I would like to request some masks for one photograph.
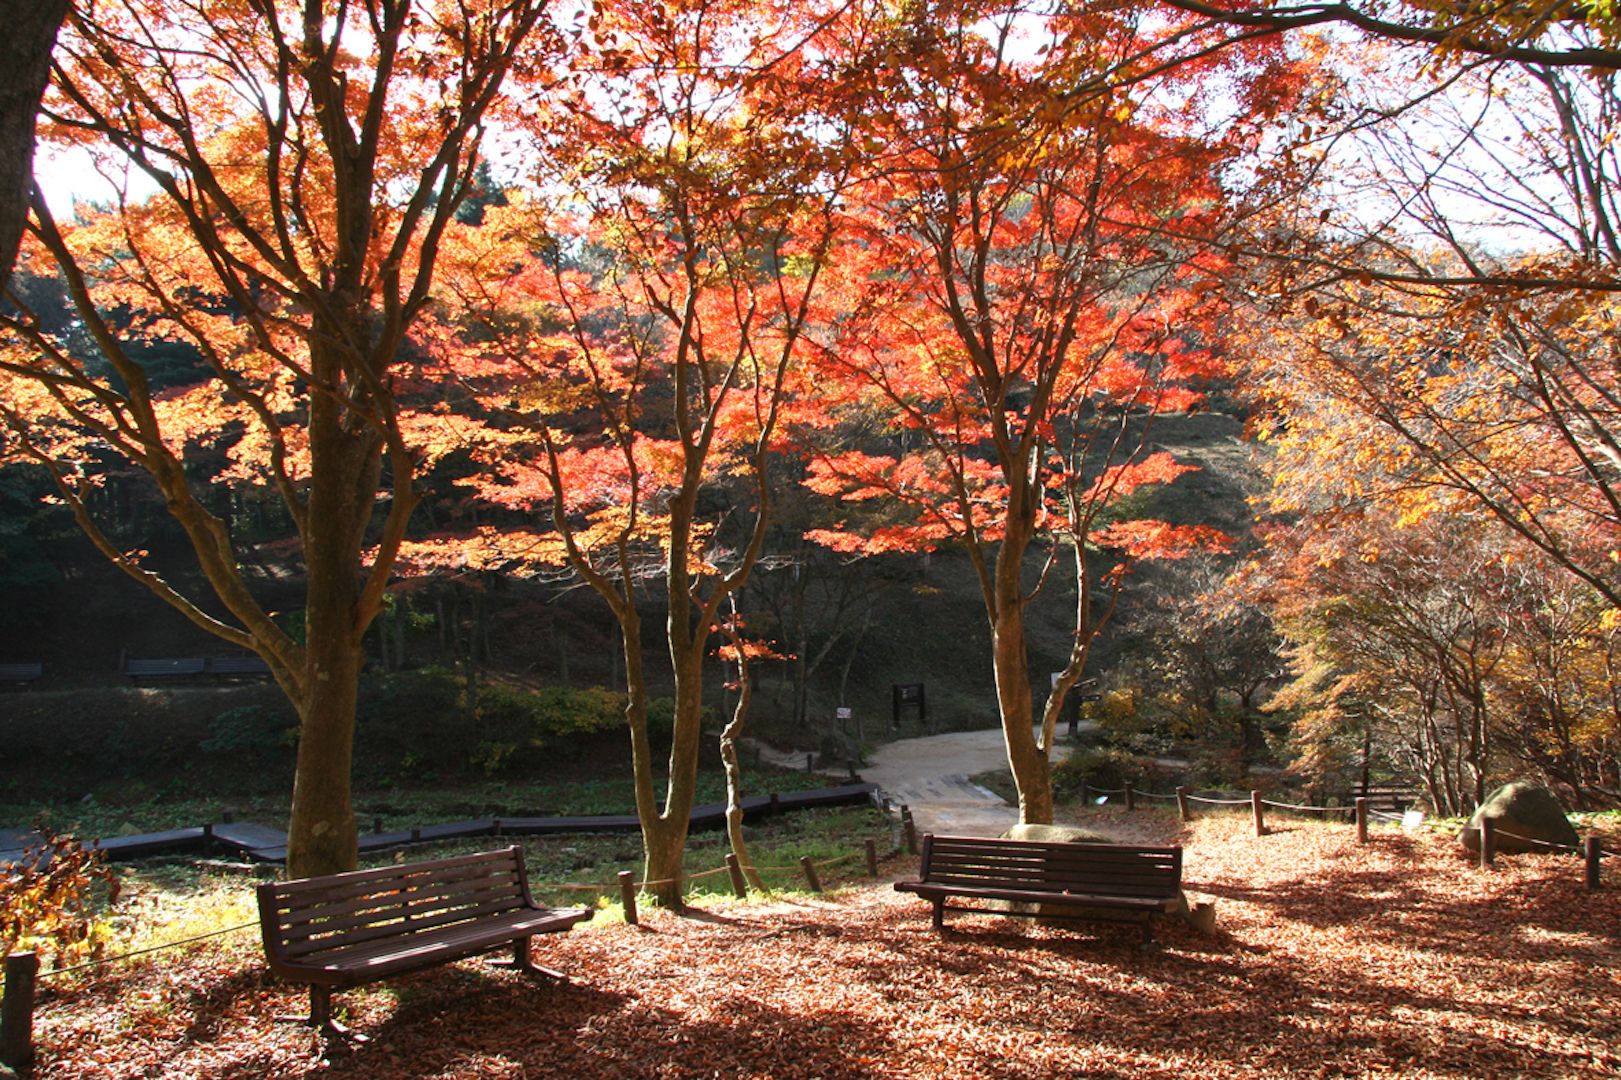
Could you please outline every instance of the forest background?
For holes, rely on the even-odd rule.
[[[1002,724],[1024,820],[1051,818],[1053,742],[1083,678],[1100,678],[1098,766],[1139,773],[1185,759],[1201,783],[1297,782],[1339,795],[1369,776],[1420,789],[1439,813],[1467,812],[1497,779],[1534,773],[1584,809],[1621,795],[1621,704],[1615,672],[1618,584],[1616,19],[1605,9],[1269,9],[1177,4],[671,5],[555,10],[528,3],[176,8],[131,0],[68,13],[40,113],[40,143],[87,151],[118,194],[61,216],[35,196],[4,320],[6,658],[46,660],[53,685],[117,681],[120,658],[242,649],[262,658],[285,699],[217,711],[208,738],[278,759],[294,774],[290,861],[297,872],[354,864],[352,796],[357,715],[401,739],[404,702],[440,703],[396,768],[461,752],[458,769],[522,770],[560,726],[628,726],[649,879],[677,877],[699,755],[716,741],[736,783],[740,725],[848,758],[885,726],[892,683],[924,683],[935,725]],[[623,696],[540,716],[535,690],[595,686]]]

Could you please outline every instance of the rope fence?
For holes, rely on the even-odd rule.
[[[1080,787],[1082,804],[1090,803],[1093,793],[1104,797],[1099,802],[1116,795],[1124,796],[1126,810],[1133,810],[1138,799],[1176,800],[1182,821],[1192,821],[1192,804],[1223,807],[1249,806],[1252,812],[1255,836],[1267,836],[1265,812],[1268,808],[1294,813],[1319,814],[1349,814],[1355,825],[1359,843],[1369,843],[1369,821],[1404,823],[1406,815],[1373,808],[1369,796],[1356,796],[1351,806],[1325,806],[1268,800],[1259,790],[1252,790],[1247,798],[1229,798],[1195,795],[1187,786],[1179,786],[1173,794],[1139,791],[1130,782],[1119,788],[1100,787],[1083,780]],[[1590,891],[1601,887],[1601,863],[1621,853],[1604,851],[1599,837],[1589,836],[1579,845],[1562,844],[1504,831],[1495,827],[1492,821],[1484,820],[1479,830],[1480,865],[1484,870],[1493,864],[1501,840],[1519,841],[1534,849],[1575,854],[1582,857],[1585,884]],[[903,819],[909,824],[909,813],[902,807]]]
[[[258,922],[240,924],[116,955],[40,972],[38,952],[16,952],[5,958],[4,997],[0,1001],[0,1063],[24,1067],[33,1057],[31,1029],[36,982],[111,965],[254,928]],[[822,891],[820,872],[840,868],[865,858],[867,877],[877,877],[879,870],[878,841],[867,839],[864,850],[817,861],[805,855],[794,865],[745,867],[733,852],[726,853],[724,865],[674,878],[638,880],[631,871],[620,871],[614,884],[568,882],[531,884],[536,892],[591,892],[608,896],[619,890],[626,923],[638,926],[637,895],[643,889],[679,886],[727,873],[736,897],[748,896],[750,876],[800,873],[813,893]],[[1137,798],[1176,802],[1183,821],[1192,820],[1191,806],[1251,807],[1257,836],[1266,836],[1265,808],[1297,813],[1352,813],[1360,843],[1367,843],[1369,819],[1401,822],[1402,815],[1371,809],[1368,797],[1356,797],[1352,806],[1321,806],[1266,800],[1257,789],[1246,799],[1194,795],[1187,787],[1178,787],[1174,793],[1139,791],[1129,783],[1120,788],[1095,787],[1082,782],[1083,802],[1092,793],[1106,797],[1123,796],[1127,810],[1134,809]],[[1604,851],[1598,838],[1590,835],[1580,846],[1557,843],[1506,831],[1485,820],[1479,830],[1480,867],[1490,868],[1504,840],[1526,844],[1534,849],[1583,855],[1586,886],[1594,891],[1600,887],[1601,863],[1621,853]],[[899,805],[898,840],[883,855],[917,854],[917,830],[909,806]]]

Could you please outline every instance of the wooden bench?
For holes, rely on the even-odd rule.
[[[43,662],[19,662],[17,663],[0,663],[0,683],[17,684],[29,684],[43,678]]]
[[[203,676],[206,670],[206,660],[202,657],[180,657],[176,658],[158,658],[126,659],[122,673],[136,684],[142,679],[177,679]]]
[[[919,880],[897,882],[894,889],[919,895],[933,902],[933,927],[943,932],[945,910],[976,911],[1009,915],[1093,919],[1142,920],[1144,947],[1153,945],[1152,916],[1176,911],[1183,903],[1181,891],[1182,848],[1110,844],[1019,840],[929,835],[924,837]],[[1027,910],[1003,910],[947,904],[952,897],[976,901],[1002,901],[1033,906]]]
[[[269,666],[262,657],[253,654],[213,656],[206,658],[206,671],[217,679],[238,678],[268,678],[272,674]]]
[[[552,909],[537,905],[529,892],[522,847],[514,846],[497,851],[260,885],[257,891],[264,948],[271,971],[286,980],[310,985],[310,1024],[332,1029],[331,992],[459,959],[513,944],[512,967],[563,978],[530,963],[529,939],[536,934],[566,930],[593,915],[586,909]]]

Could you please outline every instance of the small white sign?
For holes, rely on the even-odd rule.
[[[841,720],[846,720],[851,719],[853,715],[853,711],[851,707],[841,706],[836,708],[835,718]]]

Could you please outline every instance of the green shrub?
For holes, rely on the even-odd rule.
[[[220,711],[209,725],[209,735],[198,746],[204,753],[240,753],[252,755],[272,755],[291,748],[296,744],[297,720],[289,709],[260,705],[247,705]]]
[[[1079,796],[1083,782],[1095,787],[1120,788],[1127,782],[1139,784],[1149,776],[1147,764],[1128,751],[1110,747],[1083,747],[1075,751],[1052,768],[1052,785],[1055,798],[1064,801],[1072,801]]]

